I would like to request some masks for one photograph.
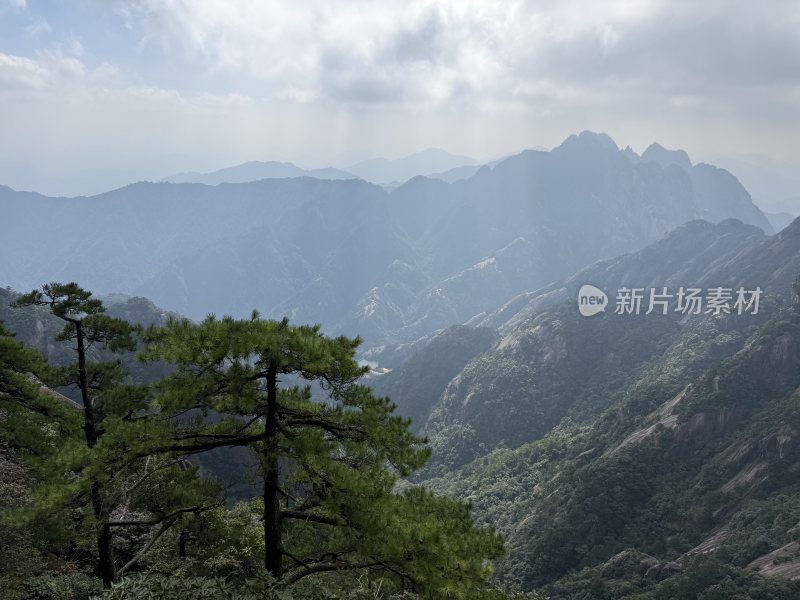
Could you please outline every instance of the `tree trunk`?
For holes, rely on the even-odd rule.
[[[86,368],[86,353],[84,335],[81,321],[73,321],[76,330],[78,361],[78,381],[83,404],[85,439],[89,448],[93,448],[96,444],[98,438],[96,428],[93,403],[89,392],[87,371]]]
[[[281,525],[279,497],[279,476],[278,453],[279,431],[278,422],[277,383],[277,369],[275,363],[271,361],[268,369],[267,380],[267,404],[265,428],[265,439],[262,460],[262,464],[264,471],[264,488],[263,492],[264,514],[265,568],[277,581],[283,576],[282,563]]]
[[[104,588],[110,588],[112,584],[117,578],[113,549],[113,540],[110,528],[105,522],[98,522],[97,542],[98,548],[100,573]],[[95,495],[93,485],[93,505]]]
[[[107,515],[103,505],[101,485],[96,481],[91,484],[91,502],[97,530],[96,535],[98,549],[99,569],[104,588],[109,588],[116,579],[116,571],[113,550],[113,541],[111,531],[107,524]],[[77,344],[79,376],[78,380],[83,403],[84,415],[84,429],[87,446],[92,449],[96,444],[99,438],[96,426],[93,402],[89,390],[86,366],[86,352],[84,334],[81,321],[75,321]]]

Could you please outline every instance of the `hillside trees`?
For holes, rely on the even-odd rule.
[[[30,494],[30,474],[21,456],[44,455],[52,441],[78,430],[77,410],[66,399],[43,392],[39,378],[46,376],[47,367],[39,353],[25,348],[0,321],[0,514],[20,509]],[[20,528],[0,519],[0,588],[12,598],[19,589],[24,576],[42,564],[42,555],[35,543],[38,531],[27,528]]]
[[[292,326],[286,321],[210,317],[200,324],[176,319],[144,330],[105,315],[102,303],[75,284],[49,284],[16,299],[16,306],[51,313],[65,324],[57,339],[73,344],[75,363],[51,368],[3,330],[0,334],[0,410],[2,438],[25,454],[31,492],[9,515],[30,532],[53,536],[64,543],[45,547],[73,564],[91,564],[107,588],[132,573],[165,572],[204,578],[228,574],[225,564],[234,569],[234,589],[255,581],[269,582],[270,589],[305,590],[309,584],[347,590],[373,580],[388,594],[405,590],[424,598],[500,596],[488,585],[489,560],[502,553],[502,540],[493,530],[476,528],[468,506],[400,481],[428,459],[426,441],[409,433],[409,421],[393,414],[394,405],[359,383],[366,371],[353,359],[359,339],[326,337],[317,326]],[[257,457],[260,498],[227,507],[217,499],[218,484],[202,477],[192,456],[225,447],[242,447]],[[131,351],[142,347],[143,373],[170,373],[154,384],[136,386],[113,354]],[[73,385],[80,393],[81,403],[71,401],[42,385],[41,377],[51,386]]]

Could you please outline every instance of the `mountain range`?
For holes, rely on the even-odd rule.
[[[178,174],[164,178],[162,182],[175,183],[199,183],[207,185],[217,185],[221,183],[243,183],[265,179],[276,179],[302,177],[312,177],[320,179],[336,180],[343,179],[353,179],[357,177],[351,173],[334,168],[304,169],[288,162],[266,161],[251,161],[242,164],[217,170],[209,173],[187,172]]]
[[[206,173],[196,172],[186,172],[166,177],[161,181],[173,183],[200,183],[208,185],[217,185],[221,183],[243,183],[267,179],[305,177],[331,180],[350,179],[360,179],[386,187],[393,188],[416,176],[422,175],[450,182],[471,176],[481,165],[471,157],[452,154],[440,149],[433,148],[396,159],[376,158],[359,162],[343,169],[331,168],[304,169],[292,163],[275,161],[252,161]]]
[[[0,187],[0,204],[6,217],[0,225],[4,257],[0,267],[0,280],[16,289],[28,289],[49,280],[74,280],[99,293],[119,292],[148,297],[161,306],[197,319],[210,312],[243,315],[257,307],[264,315],[324,324],[329,332],[363,335],[369,349],[409,344],[443,328],[488,314],[519,294],[536,290],[590,263],[644,247],[690,220],[701,218],[714,222],[733,217],[771,233],[771,226],[732,174],[706,164],[692,165],[684,154],[652,147],[641,156],[620,148],[606,135],[587,132],[571,136],[553,151],[526,151],[477,170],[471,177],[452,182],[417,176],[390,191],[362,180],[300,177],[211,185],[192,183],[140,183],[88,198],[51,198]]]

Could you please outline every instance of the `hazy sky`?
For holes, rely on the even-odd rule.
[[[71,194],[96,192],[139,179],[157,179],[181,170],[209,170],[248,160],[291,160],[305,167],[342,166],[372,156],[395,157],[434,146],[488,160],[527,147],[556,145],[569,134],[585,129],[608,132],[619,144],[641,151],[652,141],[686,149],[695,160],[729,154],[755,153],[796,164],[800,127],[800,4],[795,0],[741,1],[691,0],[529,1],[181,0],[0,0],[0,182],[22,189]]]

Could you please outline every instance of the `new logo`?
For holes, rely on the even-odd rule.
[[[589,317],[605,310],[608,303],[608,296],[601,290],[593,285],[585,284],[580,289],[578,293],[578,303],[579,311],[582,316]]]

